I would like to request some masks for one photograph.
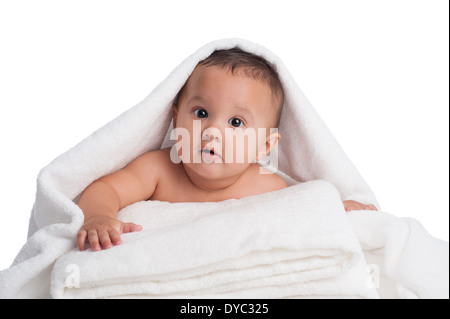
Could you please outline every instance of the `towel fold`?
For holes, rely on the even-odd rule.
[[[347,214],[353,230],[360,243],[367,261],[369,271],[375,272],[379,295],[384,298],[410,298],[431,299],[438,298],[449,299],[449,243],[431,236],[417,219],[406,217],[400,218],[385,212],[366,211],[366,212],[355,211]]]

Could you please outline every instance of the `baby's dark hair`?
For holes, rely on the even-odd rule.
[[[207,67],[210,66],[218,66],[229,70],[233,75],[238,71],[243,72],[244,75],[256,80],[260,80],[267,84],[271,90],[275,103],[276,116],[274,122],[277,128],[279,123],[281,114],[282,107],[284,103],[284,93],[280,79],[275,67],[270,64],[266,59],[257,55],[245,51],[235,46],[234,48],[225,50],[216,50],[207,58],[199,62],[198,65]],[[183,89],[182,87],[175,101],[175,105]]]

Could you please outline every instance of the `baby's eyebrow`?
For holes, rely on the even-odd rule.
[[[203,97],[199,96],[194,96],[188,100],[188,103],[191,103],[197,101],[203,102],[206,100]]]
[[[233,109],[237,111],[239,113],[245,115],[245,117],[250,118],[250,120],[253,116],[253,112],[252,112],[247,108],[240,106],[234,106]]]

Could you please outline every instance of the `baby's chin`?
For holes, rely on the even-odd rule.
[[[196,175],[205,179],[206,180],[221,180],[233,177],[240,174],[244,173],[251,164],[247,163],[226,163],[203,161],[200,163],[183,163],[184,168],[196,173]]]

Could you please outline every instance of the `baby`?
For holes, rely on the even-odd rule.
[[[283,89],[275,69],[263,58],[235,48],[228,50],[218,50],[197,65],[175,100],[173,106],[173,125],[175,129],[177,140],[174,147],[149,152],[142,155],[120,170],[96,180],[85,189],[80,198],[78,204],[85,216],[85,221],[78,234],[77,241],[80,250],[85,250],[87,240],[95,252],[121,244],[120,234],[142,230],[141,226],[131,223],[123,223],[116,218],[119,210],[133,203],[144,200],[155,200],[171,202],[203,202],[228,200],[279,190],[288,186],[281,177],[266,170],[256,162],[267,155],[277,144],[281,137],[277,130],[270,129],[278,127],[284,98]],[[362,204],[355,201],[343,201],[346,211],[364,209],[376,210],[375,206]],[[251,145],[251,139],[237,138],[253,129],[256,145]]]

